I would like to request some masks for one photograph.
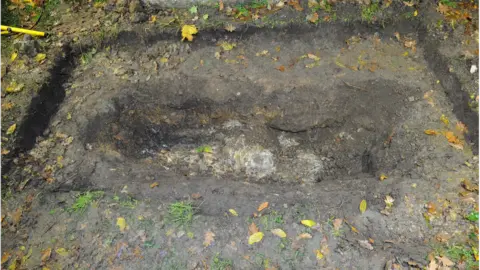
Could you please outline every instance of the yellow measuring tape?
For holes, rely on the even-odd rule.
[[[12,33],[10,32],[27,34],[34,36],[45,36],[45,32],[31,30],[20,28],[7,26],[1,25],[1,33],[2,35]]]

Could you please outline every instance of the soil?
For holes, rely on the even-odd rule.
[[[347,22],[334,22],[317,24],[296,23],[270,28],[245,26],[232,33],[217,29],[200,31],[191,42],[182,42],[174,32],[144,31],[145,25],[133,25],[101,44],[62,46],[63,54],[51,63],[50,76],[32,99],[15,134],[11,153],[2,161],[4,184],[2,215],[2,250],[9,251],[10,264],[18,257],[23,268],[136,269],[338,269],[396,269],[392,265],[415,268],[427,266],[432,259],[426,256],[433,251],[466,242],[474,224],[463,217],[474,210],[478,197],[475,191],[463,197],[458,194],[465,191],[465,179],[478,184],[478,114],[472,107],[471,94],[477,92],[478,74],[470,74],[470,68],[477,60],[462,61],[449,49],[458,45],[452,41],[442,42],[430,28],[431,17],[415,20],[397,20],[381,25]],[[169,217],[172,204],[181,201],[194,205],[192,222],[178,227]],[[72,210],[72,206],[86,191],[104,191],[83,211]],[[265,235],[260,243],[249,244],[249,226],[253,221]],[[276,227],[285,230],[287,237],[281,238],[271,233]],[[318,224],[310,228],[301,224],[300,220],[314,220]],[[452,143],[443,135],[451,131],[459,140]],[[438,235],[446,232],[451,235],[447,242],[438,240]],[[386,209],[386,195],[394,199],[393,207]],[[465,135],[456,124],[460,121],[469,128]],[[119,229],[118,218],[124,218],[128,227]],[[266,200],[269,208],[257,212],[257,207]],[[363,199],[368,207],[364,212],[358,208]],[[425,130],[435,130],[438,135],[427,135]],[[207,241],[209,232],[214,233],[214,241]],[[301,233],[309,233],[308,239],[299,239]],[[463,260],[455,260],[455,266],[461,267]],[[405,47],[412,39],[417,45]]]

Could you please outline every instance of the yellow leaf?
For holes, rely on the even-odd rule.
[[[445,125],[449,125],[449,120],[443,113],[440,118],[440,119]]]
[[[249,238],[248,240],[248,244],[251,245],[255,243],[260,242],[263,238],[264,235],[263,232],[259,232],[252,234]]]
[[[4,252],[1,258],[1,264],[4,264],[10,257],[11,256],[10,253],[6,252]]]
[[[64,248],[59,248],[54,251],[61,256],[66,257],[64,256],[68,256],[68,251]]]
[[[37,62],[41,62],[42,61],[46,58],[46,54],[40,53],[36,55],[35,59]]]
[[[181,32],[182,36],[182,42],[185,38],[186,39],[189,41],[193,41],[193,35],[197,33],[198,33],[198,31],[195,25],[184,25],[182,28]]]
[[[353,226],[350,226],[352,231],[352,232],[357,233],[359,233],[357,229]]]
[[[117,223],[116,223],[119,228],[121,232],[124,232],[126,228],[127,230],[127,225],[125,219],[122,217],[118,217],[117,219]]]
[[[415,10],[413,14],[413,15],[415,18],[418,14],[418,10]]]
[[[308,233],[303,233],[301,234],[296,238],[301,239],[311,239],[312,237],[312,235]]]
[[[316,225],[316,222],[312,220],[302,220],[301,223],[302,224],[308,227],[311,227]]]
[[[150,188],[153,188],[158,186],[159,185],[158,182],[153,182],[155,183],[150,184]]]
[[[360,211],[362,214],[366,211],[367,205],[367,204],[366,200],[362,200],[359,207]]]
[[[257,210],[259,212],[263,210],[268,207],[269,203],[268,202],[264,202],[260,204]]]
[[[14,81],[12,81],[6,89],[6,92],[9,93],[16,93],[22,91],[25,85],[22,83],[18,84]]]
[[[235,48],[236,47],[236,43],[230,43],[225,41],[223,42],[222,42],[218,45],[225,51],[229,51]]]
[[[205,234],[204,246],[207,247],[211,245],[211,244],[214,240],[215,234],[213,232],[209,231],[208,230]]]
[[[7,128],[6,134],[9,135],[14,133],[16,129],[16,124],[11,125],[8,129]]]
[[[320,260],[324,258],[324,256],[321,251],[317,249],[318,250],[315,250],[316,257],[319,261]]]
[[[229,212],[234,216],[238,216],[238,213],[233,209],[229,209]]]
[[[427,135],[437,135],[438,133],[437,131],[430,129],[428,129],[423,132]]]
[[[153,15],[150,17],[149,23],[150,22],[151,23],[155,23],[157,19],[157,16]]]
[[[385,174],[381,174],[379,178],[380,180],[381,181],[382,181],[388,178]]]
[[[10,62],[12,62],[17,58],[18,54],[17,52],[13,52],[10,58]]]
[[[164,57],[162,57],[161,59],[160,57],[160,62],[163,63],[167,63],[168,62],[168,58]]]
[[[283,230],[276,228],[278,229],[275,229],[271,230],[272,233],[277,236],[281,238],[285,238],[287,236],[285,232]]]
[[[66,116],[67,120],[71,120],[72,118],[72,116],[70,112],[67,113],[67,118]]]

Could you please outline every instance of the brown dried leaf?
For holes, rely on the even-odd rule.
[[[315,12],[309,15],[308,14],[306,18],[309,22],[313,23],[317,23],[319,19],[319,16],[317,12]]]
[[[259,212],[260,212],[265,209],[269,206],[269,203],[268,202],[264,202],[260,204],[257,210]]]
[[[462,187],[469,191],[475,192],[473,191],[478,191],[479,189],[478,185],[474,185],[467,179],[463,179],[462,182]]]
[[[300,234],[297,238],[298,240],[303,239],[311,239],[312,237],[312,235],[308,233],[304,233]]]
[[[430,129],[428,129],[423,132],[427,135],[438,135],[438,132],[436,130]]]
[[[440,232],[442,233],[438,233],[435,237],[438,242],[442,242],[443,243],[448,241],[452,236],[445,232]]]
[[[456,264],[452,262],[449,258],[445,257],[440,257],[438,256],[436,257],[443,266],[447,266],[447,267],[455,265]]]
[[[23,211],[22,207],[18,207],[20,208],[17,208],[15,212],[12,215],[12,220],[14,225],[16,225],[20,222]]]
[[[300,5],[299,0],[289,0],[288,3],[288,5],[292,6],[295,10],[299,11],[303,11],[303,7]]]
[[[220,0],[219,3],[219,11],[222,11],[224,9],[224,5],[223,0]]]
[[[205,234],[204,238],[204,242],[203,243],[205,247],[207,247],[211,245],[214,240],[215,234],[213,232],[209,231],[208,230]]]
[[[426,206],[428,213],[433,214],[437,213],[436,212],[436,205],[432,202],[428,202],[426,205]]]
[[[253,222],[252,222],[249,227],[248,230],[249,228],[249,235],[251,235],[255,233],[259,232],[259,230],[255,223]]]
[[[158,186],[159,185],[158,182],[153,182],[155,183],[150,184],[150,188],[153,188]]]
[[[199,193],[193,193],[192,195],[191,193],[191,198],[196,200],[197,199],[203,198],[201,197],[203,196]]]
[[[52,249],[50,248],[48,248],[44,250],[40,253],[42,254],[41,259],[42,262],[45,262],[50,259],[51,253],[52,253]]]
[[[334,220],[333,223],[334,230],[337,230],[338,231],[342,225],[343,221],[343,219],[339,218],[338,218]]]
[[[282,72],[286,71],[285,70],[285,67],[282,65],[276,68],[276,69]]]
[[[459,131],[461,133],[467,133],[468,131],[468,130],[467,126],[463,123],[459,121],[456,123],[456,127],[457,131]]]
[[[1,260],[1,264],[4,264],[10,257],[11,256],[10,253],[6,252],[5,251],[2,255]]]

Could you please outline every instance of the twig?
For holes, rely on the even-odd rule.
[[[358,90],[365,91],[366,91],[366,90],[362,88],[348,83],[342,80],[343,83],[347,86]]]

